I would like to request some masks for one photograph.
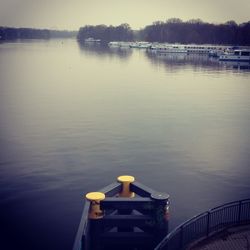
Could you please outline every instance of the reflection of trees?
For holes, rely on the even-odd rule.
[[[167,70],[171,71],[184,70],[182,69],[188,66],[192,66],[195,69],[200,69],[198,68],[207,69],[219,69],[220,65],[217,59],[213,58],[210,58],[206,55],[190,54],[180,53],[182,54],[172,53],[158,53],[147,51],[146,53],[146,57],[150,60],[152,64],[157,65],[164,65]]]
[[[121,59],[127,59],[131,56],[132,52],[133,51],[129,48],[111,48],[108,46],[104,44],[91,43],[87,43],[83,44],[84,43],[78,43],[80,49],[83,53],[91,55],[95,55],[99,57],[107,57],[111,58],[114,57],[118,57]]]
[[[146,57],[150,60],[153,65],[158,66],[164,66],[167,71],[175,71],[182,70],[186,67],[190,67],[190,66],[195,70],[199,71],[198,70],[202,69],[202,71],[218,71],[218,72],[224,69],[233,69],[231,68],[240,69],[250,69],[250,63],[246,62],[221,62],[217,59],[216,58],[212,58],[206,55],[193,54],[189,54],[181,53],[180,54],[174,53],[159,53],[148,51],[146,53]]]

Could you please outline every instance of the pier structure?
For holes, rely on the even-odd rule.
[[[197,215],[175,228],[172,232],[168,233],[169,215],[169,195],[164,193],[160,193],[136,181],[133,176],[119,176],[116,181],[98,192],[87,193],[84,208],[79,228],[76,237],[73,250],[108,250],[112,249],[127,250],[198,250],[229,249],[233,250],[244,249],[250,249],[250,199],[245,199],[224,204]]]
[[[164,193],[160,193],[136,181],[133,176],[119,176],[116,181],[98,192],[92,192],[87,194],[83,213],[73,249],[76,250],[104,250],[108,249],[135,250],[152,250],[168,233],[169,205],[169,195]]]

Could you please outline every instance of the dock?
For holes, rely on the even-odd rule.
[[[73,249],[74,250],[104,250],[108,249],[145,250],[152,250],[168,233],[169,205],[169,195],[164,193],[157,192],[150,188],[136,181],[133,176],[119,176],[116,182],[111,184],[98,192],[93,192],[86,194],[86,199],[83,213]]]

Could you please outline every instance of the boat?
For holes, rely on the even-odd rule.
[[[154,51],[160,53],[177,53],[196,54],[203,54],[217,57],[223,53],[228,47],[227,46],[207,45],[196,45],[172,44],[166,44],[162,43],[164,44],[152,44],[152,46],[150,48],[151,51]]]
[[[237,49],[230,52],[226,53],[220,56],[219,59],[221,61],[235,61],[246,62],[250,62],[250,50],[244,49]]]
[[[209,51],[208,55],[209,57],[213,57],[218,58],[225,53],[222,49],[214,49],[210,51]]]
[[[132,42],[127,42],[124,41],[120,42],[120,48],[132,48],[130,47],[131,43]]]
[[[108,43],[108,46],[114,48],[130,48],[131,42],[119,41],[112,41]]]
[[[186,49],[182,46],[173,45],[169,45],[161,44],[163,45],[157,44],[156,45],[152,45],[150,48],[151,51],[154,51],[158,53],[186,53],[184,54],[188,53],[187,49]]]
[[[83,41],[86,43],[99,43],[102,41],[99,39],[95,39],[91,37],[87,38]]]
[[[133,48],[140,48],[145,49],[150,48],[150,47],[152,44],[148,42],[140,41],[142,42],[134,42],[130,44],[130,47]]]
[[[111,47],[118,47],[119,49],[120,45],[120,42],[116,41],[112,41],[108,43],[108,46]]]

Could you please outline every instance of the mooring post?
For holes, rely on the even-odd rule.
[[[86,195],[86,199],[90,201],[90,203],[89,216],[88,216],[90,224],[90,249],[93,250],[97,250],[101,249],[100,241],[99,237],[101,233],[102,230],[101,225],[101,220],[103,217],[104,213],[100,208],[100,201],[105,199],[105,194],[100,192],[92,192],[87,194]]]
[[[122,184],[122,189],[120,193],[119,192],[119,197],[129,198],[133,198],[135,195],[135,193],[133,192],[131,192],[130,185],[132,183],[136,180],[135,179],[133,176],[123,175],[124,176],[119,176],[116,180]],[[120,209],[118,210],[118,214],[125,215],[130,215],[132,212],[133,208],[131,206],[131,209]],[[133,231],[133,228],[128,226],[123,226],[118,227],[118,231],[121,232],[129,232]]]
[[[154,202],[153,216],[154,220],[155,230],[155,234],[156,244],[160,242],[168,233],[169,221],[169,195],[164,193],[155,192],[151,194],[151,197]]]
[[[119,176],[117,179],[118,182],[122,183],[122,189],[120,193],[119,194],[120,197],[126,197],[131,198],[135,196],[135,194],[134,193],[130,191],[130,184],[134,182],[135,180],[136,179],[132,176],[124,175],[123,176]]]

